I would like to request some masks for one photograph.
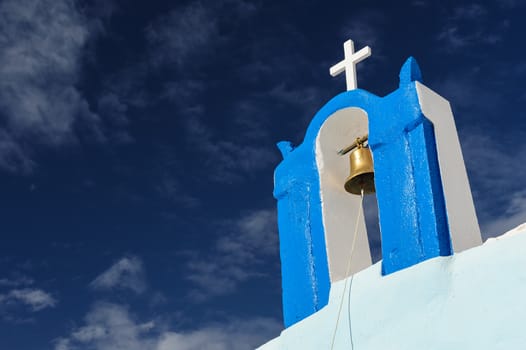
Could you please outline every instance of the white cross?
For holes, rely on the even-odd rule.
[[[352,40],[347,40],[344,44],[344,60],[336,64],[330,68],[330,75],[334,77],[345,71],[346,77],[347,91],[353,90],[357,88],[356,64],[360,62],[371,55],[371,49],[368,45],[355,53],[354,50],[354,45]]]

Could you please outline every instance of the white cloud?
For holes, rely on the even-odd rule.
[[[139,294],[143,293],[147,289],[147,285],[142,261],[138,257],[133,256],[129,257],[123,257],[109,268],[93,280],[90,284],[91,288],[98,290],[127,289]]]
[[[68,339],[62,338],[55,340],[55,350],[72,350],[76,348],[72,346],[70,340]]]
[[[200,349],[221,350],[241,350],[253,348],[278,335],[279,331],[282,327],[280,323],[274,320],[266,318],[256,318],[241,320],[232,320],[218,324],[209,325],[199,329],[187,331],[170,331],[168,325],[155,322],[151,320],[140,322],[125,306],[108,303],[96,303],[85,317],[84,325],[72,330],[68,336],[60,338],[55,341],[55,350],[158,350],[196,350]]]
[[[28,142],[55,145],[77,141],[76,127],[81,124],[98,134],[98,117],[90,111],[88,104],[76,86],[79,79],[83,50],[90,36],[87,22],[72,0],[42,0],[38,1],[20,0],[5,0],[0,3],[0,107],[3,123],[0,124],[0,167],[12,171],[28,171],[34,166],[29,150],[25,148]]]
[[[155,349],[155,337],[149,334],[150,331],[154,324],[150,322],[141,324],[137,323],[126,307],[120,305],[108,303],[96,303],[85,318],[85,324],[81,327],[74,329],[68,337],[58,339],[55,344],[55,350],[91,349],[98,350],[144,350]]]
[[[30,311],[34,311],[33,312],[42,310],[46,308],[51,308],[55,306],[58,302],[53,296],[46,292],[40,289],[28,288],[23,289],[14,289],[10,291],[6,294],[0,294],[0,305],[12,306],[23,305],[29,307]]]
[[[202,349],[213,350],[241,350],[252,349],[262,344],[278,335],[282,327],[281,324],[274,320],[265,318],[257,318],[240,321],[234,321],[221,326],[217,325],[208,327],[190,332],[168,332],[162,335],[161,339],[157,346],[156,350],[198,350]]]
[[[222,234],[216,241],[212,252],[206,254],[206,257],[199,253],[190,254],[187,266],[187,277],[195,286],[190,296],[197,301],[202,301],[213,296],[222,295],[234,292],[239,284],[251,278],[263,275],[263,266],[269,257],[277,257],[278,251],[278,236],[275,210],[261,210],[249,212],[235,220],[228,221],[219,226]]]

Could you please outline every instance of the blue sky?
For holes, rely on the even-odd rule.
[[[254,1],[232,0],[198,1],[152,1],[130,4],[124,1],[4,0],[0,2],[0,228],[0,348],[9,350],[136,349],[146,350],[249,349],[278,334],[282,326],[279,255],[272,171],[281,159],[275,143],[284,140],[300,143],[311,117],[330,98],[345,89],[344,77],[331,78],[327,69],[343,57],[342,42],[352,37],[357,49],[369,44],[374,54],[358,67],[358,84],[362,88],[381,96],[397,88],[399,68],[408,56],[415,56],[423,71],[424,83],[451,101],[484,237],[495,236],[526,220],[526,192],[522,183],[526,175],[525,111],[526,94],[522,83],[526,80],[524,4],[513,0],[485,2],[379,1]]]

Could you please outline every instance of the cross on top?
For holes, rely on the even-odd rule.
[[[371,55],[371,50],[369,46],[364,47],[357,52],[354,52],[354,45],[353,41],[349,39],[344,44],[344,60],[336,64],[330,68],[330,73],[333,77],[345,71],[346,77],[347,91],[353,90],[357,88],[356,64],[360,62]]]

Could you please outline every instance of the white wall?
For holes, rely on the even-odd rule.
[[[388,350],[458,350],[485,349],[498,350],[525,349],[526,341],[524,326],[526,319],[526,250],[526,223],[507,234],[496,239],[491,239],[482,245],[449,257],[438,257],[386,276],[381,276],[379,263],[355,275],[352,284],[343,297],[344,303],[334,349]],[[263,350],[329,350],[344,286],[345,280],[332,285],[329,304],[319,312],[283,331],[280,337],[258,349]]]

